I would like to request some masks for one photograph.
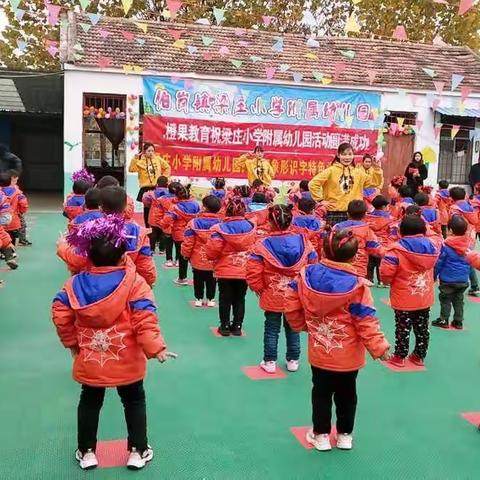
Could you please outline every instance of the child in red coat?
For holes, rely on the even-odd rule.
[[[349,203],[347,212],[349,220],[335,224],[334,229],[338,230],[349,229],[358,241],[358,247],[356,256],[352,263],[359,275],[365,278],[367,277],[368,263],[369,256],[381,257],[383,253],[383,249],[375,234],[365,220],[367,209],[365,202],[361,200],[353,200]]]
[[[220,199],[212,194],[203,198],[202,202],[203,208],[199,216],[189,222],[185,231],[184,238],[181,248],[181,255],[191,262],[193,273],[193,283],[195,298],[195,307],[202,307],[203,304],[209,307],[215,307],[216,280],[213,275],[213,262],[209,260],[206,254],[206,247],[207,243],[210,238],[210,228],[220,222],[219,213],[222,205]],[[204,301],[204,295],[206,292],[206,301]]]
[[[152,286],[156,280],[156,269],[151,252],[148,235],[148,230],[131,221],[127,221],[125,224],[128,240],[127,249],[127,254],[134,264],[139,274]],[[89,269],[91,265],[88,258],[77,253],[75,246],[70,244],[69,239],[69,235],[59,240],[57,246],[57,254],[66,264],[72,275]],[[125,190],[121,187],[110,186],[101,190],[101,207],[103,214],[107,215],[122,216],[127,203],[127,196]]]
[[[95,177],[86,170],[84,169],[73,173],[71,178],[73,182],[72,193],[68,195],[64,203],[63,214],[70,222],[77,216],[84,212],[85,195],[88,190],[94,186],[95,181]]]
[[[97,182],[96,187],[101,190],[106,187],[111,186],[120,187],[120,183],[118,179],[110,175],[106,175]],[[127,195],[126,206],[123,215],[126,220],[130,220],[133,219],[134,213],[135,201],[131,196]],[[148,228],[148,224],[144,226]]]
[[[292,221],[292,206],[275,205],[269,209],[270,234],[265,238],[257,242],[252,251],[247,264],[247,282],[249,286],[260,298],[260,307],[265,313],[264,338],[264,357],[260,365],[262,369],[271,374],[276,373],[276,366],[279,335],[283,317],[287,346],[286,365],[288,371],[294,372],[298,370],[300,353],[300,341],[298,333],[292,331],[283,316],[288,286],[291,281],[307,263],[313,263],[317,261],[318,257],[313,247],[304,235],[288,231]]]
[[[78,215],[70,222],[68,226],[69,230],[76,228],[83,223],[94,219],[103,217],[104,215],[100,208],[101,190],[97,188],[93,187],[88,190],[85,195],[85,199],[84,212]]]
[[[123,404],[128,432],[128,448],[130,452],[126,466],[131,469],[142,469],[153,457],[153,449],[148,445],[145,395],[143,383],[146,373],[146,360],[156,358],[161,362],[176,354],[169,354],[159,329],[153,292],[142,277],[137,274],[129,258],[125,256],[128,240],[123,219],[119,216],[115,218],[99,218],[83,224],[72,233],[72,240],[79,252],[88,256],[92,268],[69,279],[53,300],[52,317],[62,344],[71,351],[74,359],[73,368],[73,377],[82,387],[78,409],[78,448],[75,455],[82,469],[93,469],[99,464],[95,454],[99,416],[106,388],[116,387]]]
[[[200,212],[200,208],[197,201],[190,196],[189,186],[186,187],[178,183],[175,189],[175,195],[176,197],[169,210],[164,217],[161,224],[163,230],[171,234],[177,252],[179,265],[178,278],[174,281],[177,285],[184,286],[188,285],[187,275],[188,267],[188,260],[181,255],[181,248],[184,237],[185,229],[189,221],[196,217]]]
[[[409,342],[410,332],[413,327],[416,339],[414,351],[409,357],[410,361],[416,365],[423,366],[428,349],[429,341],[429,319],[430,309],[434,302],[434,267],[439,255],[440,245],[426,236],[427,228],[424,220],[419,215],[406,215],[400,225],[400,231],[401,239],[388,248],[380,266],[380,274],[383,282],[391,286],[390,291],[390,303],[395,312],[396,336],[395,355],[391,360],[392,364],[398,367],[403,367],[409,351]]]
[[[246,211],[245,218],[251,221],[255,224],[256,228],[256,232],[258,237],[263,237],[269,233],[270,224],[269,221],[269,203],[264,193],[257,192],[252,195],[252,200],[246,207]]]
[[[207,258],[214,262],[214,274],[218,281],[219,293],[219,310],[220,324],[218,331],[223,336],[241,336],[245,310],[245,299],[247,291],[246,274],[247,257],[256,239],[255,225],[250,221],[245,219],[245,205],[242,198],[235,197],[227,201],[224,220],[211,228],[211,235],[206,247]],[[233,322],[229,315],[233,310]]]
[[[414,205],[413,197],[414,193],[411,187],[407,185],[402,185],[398,190],[398,195],[399,195],[391,209],[392,216],[398,220],[402,219],[405,213],[405,211],[410,205]]]
[[[449,219],[449,215],[448,213],[451,203],[450,195],[448,190],[449,186],[449,182],[445,180],[441,180],[438,184],[439,189],[436,194],[435,197],[436,204],[439,211],[441,227],[442,231],[442,235],[444,239],[447,237],[447,226]]]
[[[419,206],[421,210],[421,215],[424,220],[432,229],[435,233],[442,234],[440,215],[439,210],[433,206],[430,205],[431,201],[429,195],[423,192],[420,192],[415,195],[414,200],[415,204]]]
[[[356,380],[359,370],[365,366],[365,349],[369,352],[374,359],[380,358],[384,360],[388,358],[389,344],[380,330],[371,294],[366,280],[358,276],[355,268],[351,264],[358,247],[358,242],[350,230],[335,230],[325,236],[323,249],[325,256],[319,264],[309,265],[303,268],[296,280],[292,283],[290,292],[286,299],[285,316],[294,331],[306,331],[308,335],[308,355],[312,371],[312,408],[313,428],[307,434],[306,440],[319,451],[328,451],[332,448],[330,443],[332,396],[335,403],[337,422],[337,449],[351,449],[357,401]]]
[[[325,224],[315,215],[316,204],[314,200],[307,198],[301,198],[294,208],[294,215],[291,226],[291,230],[296,233],[302,233],[310,242],[319,256],[321,255],[321,235]]]

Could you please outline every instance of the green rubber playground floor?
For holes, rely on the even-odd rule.
[[[159,268],[159,279],[155,288],[162,331],[171,349],[179,354],[178,360],[164,365],[151,361],[146,382],[149,423],[149,440],[155,450],[155,460],[141,472],[133,473],[120,466],[82,473],[72,456],[76,447],[76,408],[80,387],[71,380],[71,355],[60,345],[50,319],[50,302],[68,276],[65,267],[55,256],[55,240],[65,223],[60,214],[38,214],[29,217],[33,247],[18,250],[20,267],[16,272],[0,272],[7,285],[0,291],[0,479],[128,479],[286,479],[480,479],[480,433],[461,417],[461,413],[480,411],[480,304],[466,303],[466,332],[432,330],[427,372],[395,373],[371,359],[358,378],[359,400],[354,449],[350,452],[336,450],[326,453],[304,449],[290,432],[290,428],[310,424],[310,370],[303,351],[300,371],[278,380],[251,381],[241,370],[241,366],[256,365],[262,358],[263,320],[254,296],[249,293],[245,326],[247,337],[223,339],[214,337],[208,328],[217,324],[216,310],[194,310],[188,303],[192,296],[191,288],[174,286],[175,272]],[[109,391],[101,416],[99,440],[125,439],[126,432],[121,405],[115,391]],[[379,300],[388,295],[388,290],[373,289],[383,328],[392,343],[394,339],[392,311]],[[284,336],[279,351],[284,355]],[[432,317],[439,311],[436,304]],[[160,268],[161,257],[155,257]]]

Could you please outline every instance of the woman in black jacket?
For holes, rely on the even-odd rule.
[[[412,161],[408,165],[405,172],[405,176],[407,179],[407,185],[411,187],[416,194],[418,192],[419,188],[423,186],[424,182],[428,176],[428,171],[423,161],[423,156],[421,152],[415,152]]]

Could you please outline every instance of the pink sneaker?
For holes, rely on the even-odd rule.
[[[173,268],[175,265],[173,261],[171,260],[167,260],[169,261],[166,261],[164,265],[166,266],[164,267],[169,267]]]
[[[188,286],[189,284],[187,279],[175,279],[173,282],[178,285],[181,286]]]
[[[274,361],[263,361],[260,363],[260,367],[266,372],[270,374],[275,374],[276,372],[276,362]]]

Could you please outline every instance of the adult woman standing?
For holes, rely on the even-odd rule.
[[[362,163],[356,167],[368,176],[376,175],[376,182],[380,184],[374,186],[377,188],[382,189],[384,184],[383,170],[379,167],[376,161],[375,157],[369,154],[366,154],[363,156]]]
[[[428,176],[428,171],[423,161],[423,153],[416,151],[413,156],[412,162],[410,162],[406,169],[405,174],[406,179],[407,177],[407,185],[413,189],[415,194],[418,192],[419,188],[423,186],[424,182]]]
[[[238,160],[238,166],[246,168],[249,185],[252,186],[253,182],[258,179],[266,186],[270,186],[275,175],[275,171],[269,160],[264,158],[264,152],[262,146],[256,146],[252,154],[248,153],[241,156]]]
[[[138,177],[140,189],[137,197],[137,201],[141,202],[144,193],[154,189],[156,185],[157,179],[160,176],[170,177],[171,173],[171,168],[168,162],[155,153],[154,145],[146,141],[143,146],[143,152],[139,157],[138,155],[133,158],[129,166],[129,172],[138,174]],[[144,207],[144,222],[146,227],[149,227],[148,223],[149,207]]]
[[[353,200],[363,200],[363,189],[369,187],[379,187],[383,179],[383,171],[375,160],[373,164],[371,175],[367,174],[360,169],[354,167],[353,163],[354,159],[354,151],[352,146],[348,143],[343,143],[338,148],[337,153],[331,166],[322,171],[309,182],[309,189],[313,199],[317,201],[323,200],[327,209],[327,221],[331,226],[348,219],[347,210],[349,202]]]

